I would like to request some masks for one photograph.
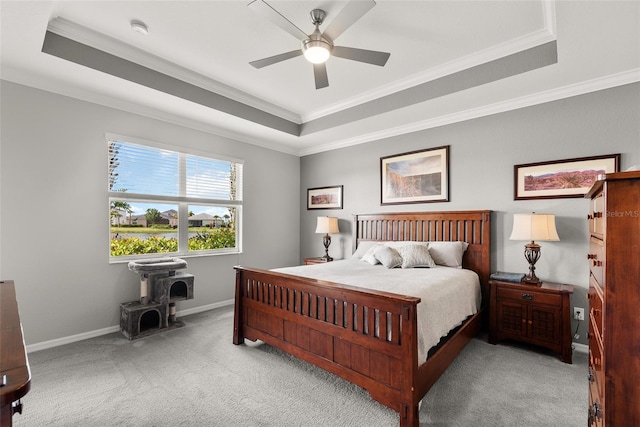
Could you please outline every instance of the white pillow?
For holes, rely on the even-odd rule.
[[[371,245],[369,248],[362,257],[361,259],[366,262],[367,262],[372,265],[375,265],[379,263],[379,261],[375,256],[375,252],[379,247],[383,247],[383,245],[382,245],[378,243],[378,244]]]
[[[362,241],[360,242],[359,242],[358,246],[355,252],[353,253],[352,258],[362,259],[363,257],[366,253],[372,246],[379,245],[382,243],[378,241]]]
[[[430,255],[428,245],[424,244],[406,244],[396,248],[402,259],[402,268],[427,267],[429,268],[436,267],[436,264]]]
[[[462,268],[462,260],[464,253],[468,247],[468,243],[460,241],[452,242],[432,241],[428,242],[430,255],[437,265],[439,265],[457,268]]]
[[[386,246],[381,246],[376,248],[374,254],[375,258],[384,266],[387,268],[394,268],[402,265],[402,258],[396,249]]]

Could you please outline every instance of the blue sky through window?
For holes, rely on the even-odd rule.
[[[115,142],[112,149],[111,157],[117,159],[111,170],[113,184],[111,191],[117,192],[143,194],[151,196],[179,196],[179,170],[180,154],[169,150],[129,143]],[[201,156],[188,155],[186,161],[186,196],[222,200],[231,200],[229,180],[231,172],[231,163]],[[154,208],[162,212],[171,209],[177,209],[176,204],[149,203],[131,200],[127,202],[133,211],[132,216],[144,214],[148,208]],[[189,205],[189,211],[195,214],[206,213],[210,215],[223,217],[230,214],[228,208],[216,206],[209,206]]]

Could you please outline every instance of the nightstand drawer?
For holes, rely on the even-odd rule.
[[[531,287],[528,289],[524,285],[521,289],[507,289],[500,287],[497,290],[497,299],[508,299],[523,302],[533,302],[542,304],[557,305],[561,304],[562,297],[557,294],[552,294],[541,292],[536,292],[536,287]]]

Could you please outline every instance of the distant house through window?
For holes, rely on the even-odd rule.
[[[238,160],[215,158],[201,153],[183,152],[175,148],[129,138],[107,135],[110,259],[123,260],[142,256],[195,255],[234,253],[240,252],[240,240],[242,201],[242,183],[243,163]]]

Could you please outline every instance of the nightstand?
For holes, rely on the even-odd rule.
[[[494,344],[502,340],[509,339],[548,348],[559,355],[561,360],[566,363],[572,363],[572,351],[570,305],[569,297],[573,290],[573,286],[564,284],[544,282],[539,286],[490,280],[490,316],[489,343]]]
[[[304,265],[320,264],[328,262],[330,262],[334,259],[328,260],[323,257],[316,257],[312,258],[305,258],[304,261]]]

